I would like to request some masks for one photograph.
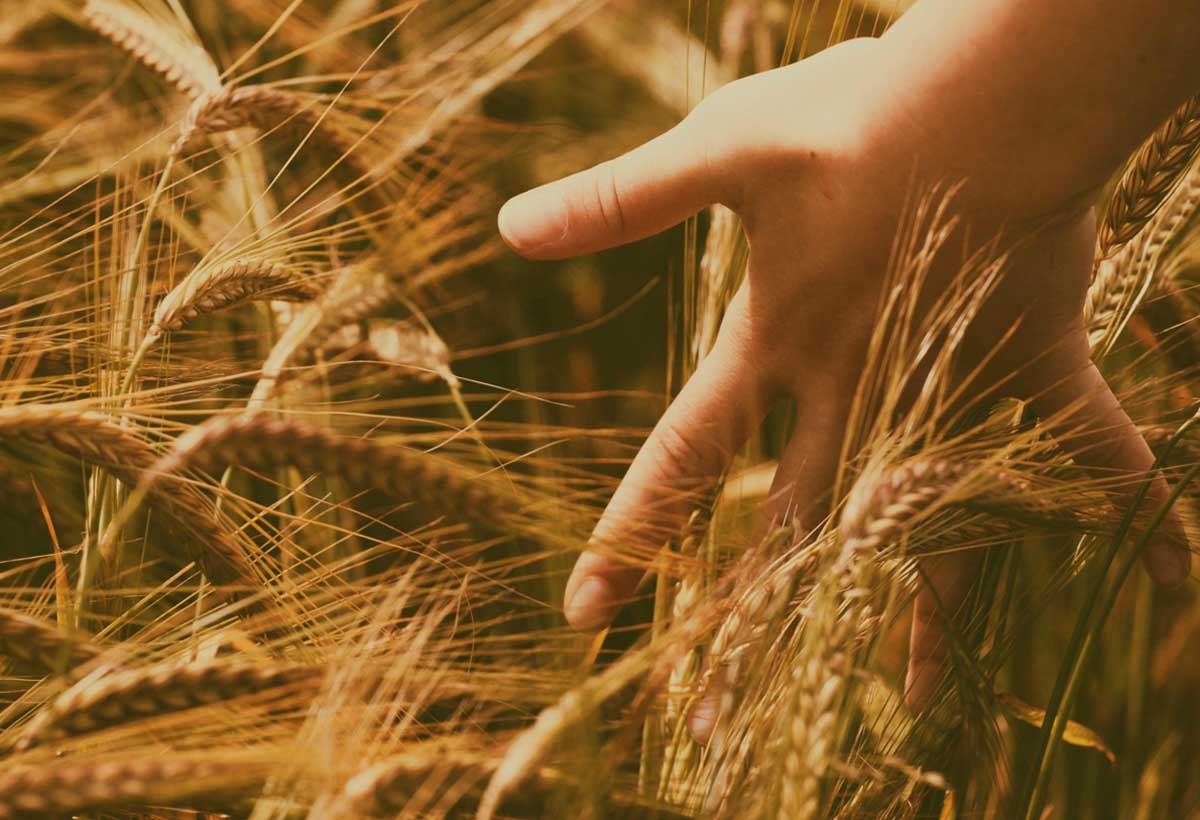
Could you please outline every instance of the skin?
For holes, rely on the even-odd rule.
[[[1200,41],[1200,7],[1191,0],[922,0],[881,38],[846,42],[792,66],[741,79],[709,96],[676,128],[620,158],[516,197],[499,214],[499,230],[512,249],[532,259],[556,259],[599,251],[659,233],[714,202],[729,206],[741,217],[750,248],[749,274],[726,314],[715,347],[664,414],[630,467],[569,579],[563,608],[571,624],[585,632],[605,627],[644,575],[605,545],[657,546],[687,515],[665,488],[698,487],[720,475],[774,402],[790,398],[797,404],[797,428],[782,457],[766,516],[792,515],[809,527],[822,519],[852,399],[863,370],[894,235],[913,193],[960,182],[952,205],[963,226],[934,263],[929,288],[947,288],[968,253],[996,240],[1011,253],[1004,275],[964,341],[961,376],[982,365],[980,377],[964,382],[970,399],[1022,398],[1076,460],[1102,476],[1138,482],[1152,466],[1153,455],[1090,360],[1081,317],[1095,243],[1094,194],[1146,136],[1200,84],[1194,44]],[[962,604],[974,573],[976,557],[952,554],[923,562],[928,585],[915,599],[905,697],[915,710],[927,705],[947,651],[941,606],[950,614]],[[1170,519],[1143,557],[1153,579],[1172,586],[1188,579],[1191,558],[1177,521]],[[711,729],[711,715],[693,715],[693,730],[703,738]],[[1150,503],[1165,497],[1166,485],[1156,479]]]

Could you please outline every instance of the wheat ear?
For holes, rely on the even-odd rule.
[[[220,86],[218,72],[206,55],[201,56],[199,47],[189,48],[181,43],[177,49],[167,46],[173,38],[152,18],[126,5],[108,0],[87,0],[82,13],[89,24],[100,34],[127,52],[144,65],[157,72],[184,94],[193,98]],[[187,59],[189,51],[194,52],[192,61]]]
[[[149,444],[103,414],[64,406],[46,405],[20,405],[0,410],[0,437],[15,437],[46,445],[112,472],[120,480],[131,485],[138,484],[142,471],[155,463],[155,456]],[[216,584],[255,589],[261,585],[245,554],[215,522],[211,507],[199,492],[184,483],[158,484],[148,498],[154,506],[192,536],[192,556],[206,576]]]
[[[880,614],[880,595],[886,585],[888,552],[925,515],[943,504],[968,504],[1056,519],[1063,517],[1051,502],[1042,500],[1022,478],[988,464],[924,458],[894,466],[872,479],[858,481],[849,496],[838,528],[841,545],[827,571],[821,571],[809,604],[791,688],[791,707],[784,726],[785,739],[779,791],[780,816],[809,820],[818,817],[822,805],[822,782],[837,754],[842,730],[843,705],[854,670],[854,652]]]
[[[211,268],[194,271],[186,277],[158,303],[149,335],[155,337],[181,328],[201,315],[217,312],[249,301],[266,299],[294,302],[310,301],[320,294],[320,289],[312,277],[279,263],[263,259],[237,260]]]
[[[1127,167],[1115,190],[1099,228],[1096,260],[1110,258],[1139,234],[1166,200],[1200,150],[1200,95],[1190,99],[1177,109],[1141,147]]]
[[[371,260],[364,261],[338,271],[328,290],[315,302],[295,316],[268,354],[261,368],[262,373],[247,404],[247,411],[259,410],[273,397],[286,368],[322,346],[341,329],[378,313],[397,300],[397,288],[385,275],[372,269]]]
[[[236,465],[262,470],[291,466],[307,472],[340,475],[352,484],[415,500],[440,513],[464,516],[504,529],[518,511],[512,495],[488,479],[474,476],[442,458],[410,449],[342,435],[322,427],[263,414],[215,418],[193,428],[179,438],[170,452],[147,472],[147,484],[154,488],[189,469],[212,470],[219,466]]]
[[[414,794],[434,781],[452,785],[455,791],[476,792],[496,769],[497,759],[482,754],[441,749],[431,751],[419,750],[393,756],[374,765],[351,778],[344,787],[335,816],[357,817],[372,816],[395,816],[411,809]],[[549,783],[541,783],[542,789],[537,788],[540,780],[550,780],[548,772],[543,777],[531,776],[529,783],[533,791],[544,794]]]
[[[355,139],[334,125],[325,106],[316,100],[294,92],[263,85],[225,85],[196,98],[182,122],[179,135],[171,149],[171,155],[176,156],[184,152],[190,143],[202,136],[223,133],[240,128],[251,127],[262,132],[268,132],[286,125],[305,130],[348,162],[357,163],[354,151]],[[364,176],[372,170],[364,167],[356,167]]]
[[[357,774],[346,783],[335,810],[329,812],[334,818],[388,817],[407,816],[428,810],[430,804],[436,804],[452,816],[465,816],[468,801],[479,799],[480,788],[496,771],[500,760],[483,752],[440,748],[429,750],[418,748],[386,759]],[[519,791],[504,799],[504,810],[523,816],[542,816],[556,792],[571,785],[568,779],[551,767],[539,766],[527,774]],[[645,805],[625,794],[611,794],[611,800],[625,810],[637,809],[636,816],[648,820],[681,820],[685,816],[665,808]],[[426,801],[414,806],[416,795],[425,795]],[[451,806],[445,796],[452,793],[458,796]]]
[[[38,766],[26,765],[12,767],[0,772],[0,820],[27,820],[141,805],[163,801],[193,801],[209,803],[213,794],[228,795],[247,794],[261,783],[266,773],[265,767],[251,760],[238,760],[235,754],[231,759],[204,759],[174,758],[162,756],[112,761],[56,762]]]
[[[1111,256],[1097,263],[1084,306],[1084,322],[1089,334],[1089,344],[1095,356],[1108,351],[1154,284],[1155,274],[1159,271],[1163,257],[1200,206],[1200,164],[1194,163],[1146,227]]]
[[[307,667],[283,666],[240,660],[164,664],[143,668],[126,669],[95,679],[85,679],[61,694],[30,721],[16,742],[16,751],[24,751],[46,742],[92,733],[109,727],[298,685],[318,686],[320,673]]]
[[[0,654],[29,664],[47,672],[68,670],[99,657],[102,652],[102,648],[86,636],[68,631],[56,625],[7,608],[0,608]]]

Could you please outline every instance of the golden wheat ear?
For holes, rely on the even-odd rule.
[[[1136,311],[1155,293],[1168,285],[1171,268],[1166,262],[1170,252],[1176,246],[1200,207],[1200,161],[1194,159],[1148,219],[1127,242],[1096,263],[1084,306],[1084,322],[1089,334],[1089,344],[1095,357],[1108,353]]]
[[[175,288],[162,299],[155,311],[153,323],[147,334],[155,337],[180,329],[202,315],[214,313],[249,302],[266,299],[293,302],[307,302],[317,297],[322,289],[313,277],[283,264],[265,259],[248,259],[233,261],[192,272]]]
[[[220,87],[219,73],[206,51],[193,40],[185,36],[183,32],[130,3],[119,0],[87,0],[83,10],[84,17],[96,31],[146,66],[159,74],[185,95],[192,98]]]
[[[487,477],[475,476],[447,459],[398,446],[338,434],[320,426],[261,413],[215,418],[188,431],[178,439],[170,452],[147,470],[143,486],[153,493],[190,469],[212,470],[220,466],[235,465],[261,471],[290,465],[307,472],[341,476],[357,486],[387,492],[401,499],[410,499],[438,514],[475,520],[506,531],[518,518],[518,503],[512,492]]]
[[[138,484],[143,471],[154,464],[156,457],[150,444],[105,414],[72,406],[42,405],[19,405],[0,410],[0,438],[13,437],[48,446],[111,472],[120,480],[132,486]],[[239,545],[217,522],[212,508],[196,490],[184,484],[172,486],[157,485],[149,495],[152,505],[180,527],[188,537],[192,557],[214,583],[233,586],[247,592],[260,589],[262,585],[249,559]]]
[[[220,804],[222,795],[233,799],[251,795],[259,789],[269,770],[263,762],[235,753],[223,757],[192,755],[160,755],[111,760],[64,760],[45,765],[17,765],[0,772],[0,820],[32,820],[150,805],[160,801],[202,805]]]
[[[285,126],[308,134],[326,146],[334,156],[358,165],[355,170],[364,178],[373,176],[373,168],[361,164],[354,150],[356,139],[336,124],[338,114],[318,98],[296,92],[263,85],[229,85],[197,96],[181,124],[179,134],[168,155],[172,157],[179,156],[193,143],[203,136],[216,135],[242,128],[250,127],[264,133],[272,132]]]
[[[313,691],[320,685],[321,670],[304,667],[277,665],[259,660],[232,659],[186,663],[170,662],[144,668],[127,668],[93,679],[89,678],[70,688],[40,710],[24,729],[15,746],[17,751],[25,751],[46,743],[96,732],[111,727],[273,691],[303,689]]]
[[[97,658],[103,653],[103,649],[88,635],[63,629],[56,625],[8,608],[0,608],[0,655],[32,665],[44,672],[58,672],[72,669]]]
[[[1110,258],[1138,236],[1169,196],[1200,151],[1200,96],[1188,100],[1144,143],[1129,164],[1119,181],[1099,226],[1096,256],[1098,262]]]

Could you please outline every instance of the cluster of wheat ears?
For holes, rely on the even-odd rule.
[[[1004,265],[981,258],[931,314],[914,310],[926,265],[954,227],[951,211],[932,200],[909,219],[849,430],[831,517],[818,533],[758,532],[752,517],[773,463],[768,429],[720,486],[678,491],[695,512],[676,536],[625,555],[653,572],[626,622],[593,640],[573,635],[558,610],[564,577],[637,438],[631,426],[587,430],[558,420],[589,397],[522,393],[483,380],[490,354],[523,346],[491,304],[540,309],[545,286],[496,296],[503,254],[493,229],[501,156],[537,136],[488,102],[527,78],[573,88],[579,69],[620,82],[621,108],[665,118],[719,83],[885,26],[898,3],[742,0],[709,3],[572,0],[0,0],[0,605],[0,817],[431,817],[1008,818],[1200,818],[1199,604],[1192,588],[1166,595],[1129,570],[1149,525],[1131,525],[1130,490],[1081,473],[1016,405],[961,410],[944,394],[958,333]],[[1190,437],[1200,341],[1190,287],[1200,266],[1200,100],[1189,101],[1132,157],[1107,198],[1086,315],[1094,354],[1156,449],[1186,516],[1200,449]],[[672,375],[685,376],[707,349],[747,257],[737,218],[717,207],[685,227],[672,304]],[[949,628],[950,653],[934,706],[917,718],[902,703],[903,629],[923,557],[972,549],[980,572]],[[716,732],[702,745],[688,734],[688,715],[702,700],[720,712]],[[624,135],[593,128],[595,151],[612,154]],[[899,397],[908,372],[927,370],[919,396]]]

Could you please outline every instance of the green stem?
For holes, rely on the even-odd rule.
[[[1105,590],[1107,571],[1127,538],[1136,514],[1156,477],[1154,473],[1184,435],[1200,418],[1194,415],[1177,430],[1153,465],[1151,474],[1141,484],[1106,555],[1095,584],[1087,598],[1068,646],[1067,663],[1060,671],[1046,712],[1041,741],[1038,767],[1031,788],[1026,789],[1024,820],[1039,820],[1048,785],[1052,762],[1068,720],[1068,714],[1085,665],[1100,629],[1114,606],[1122,585],[1157,528],[1168,514],[1177,498],[1200,472],[1200,465],[1191,468],[1176,485],[1138,539],[1131,553],[1120,566],[1110,586]]]

